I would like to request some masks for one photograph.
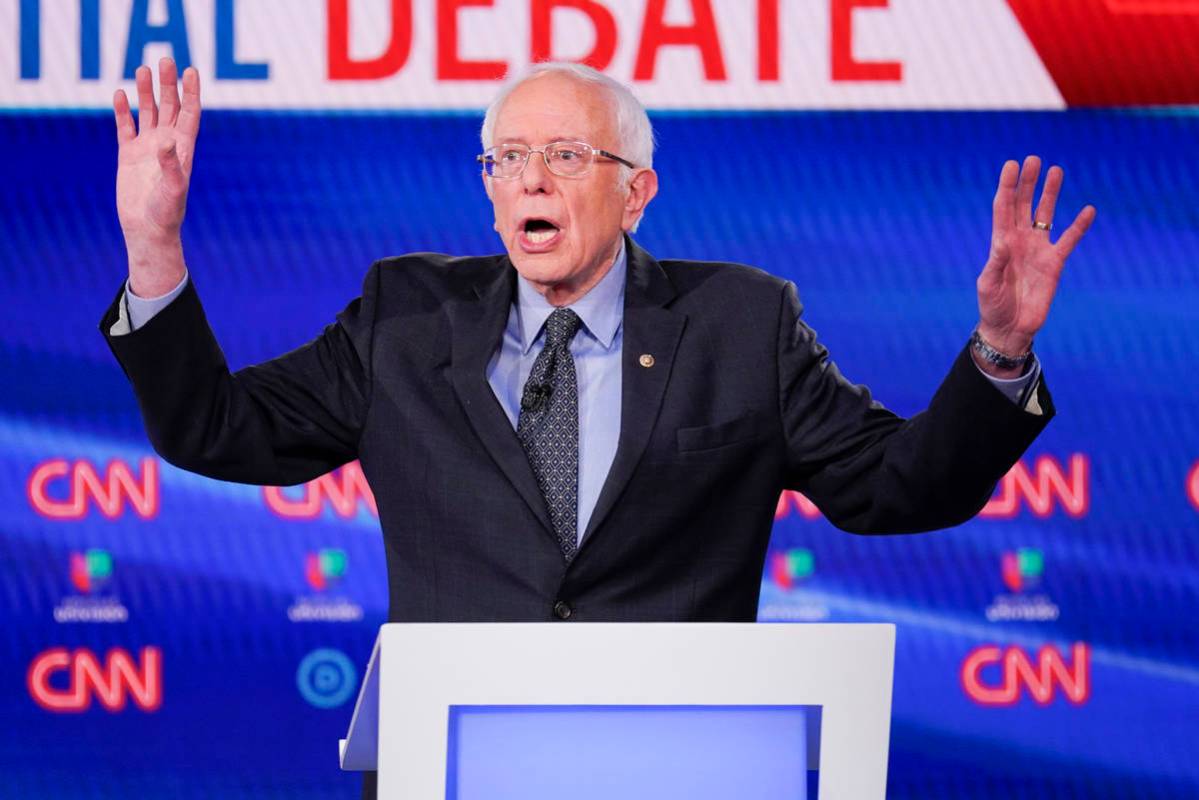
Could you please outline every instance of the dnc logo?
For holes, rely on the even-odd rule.
[[[331,709],[342,705],[354,694],[357,678],[355,669],[349,658],[342,652],[336,649],[322,648],[308,653],[301,661],[297,670],[296,680],[300,694],[309,704],[322,709]]]

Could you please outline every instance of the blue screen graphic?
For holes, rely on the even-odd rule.
[[[604,800],[615,797],[639,800],[674,797],[714,800],[736,797],[746,800],[803,800],[807,797],[808,711],[805,707],[573,706],[453,706],[450,710],[449,757],[447,767],[447,800],[555,800],[566,796],[582,800]]]

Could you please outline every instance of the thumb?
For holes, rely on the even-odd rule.
[[[983,275],[992,280],[997,280],[1001,278],[1011,258],[1010,246],[1006,241],[998,240],[993,243],[983,270]]]
[[[187,186],[177,152],[176,144],[173,139],[168,139],[159,144],[157,152],[158,160],[166,186],[173,192],[183,192]]]
[[[976,281],[976,287],[982,300],[984,295],[990,296],[1002,286],[1005,280],[1005,272],[1010,257],[1005,244],[1000,243],[997,247],[993,248]]]

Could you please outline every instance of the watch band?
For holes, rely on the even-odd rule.
[[[1025,366],[1032,354],[1031,348],[1024,353],[1014,357],[1006,355],[995,348],[983,339],[976,328],[972,333],[970,339],[970,347],[986,361],[1002,369],[1014,369]]]

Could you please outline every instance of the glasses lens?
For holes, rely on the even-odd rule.
[[[581,142],[557,142],[546,146],[546,159],[550,170],[560,175],[574,177],[584,174],[590,168],[593,158],[593,149],[588,145]]]
[[[489,175],[501,178],[511,178],[520,174],[529,156],[529,150],[526,146],[518,144],[503,144],[493,148],[490,154],[491,159],[487,166]]]

